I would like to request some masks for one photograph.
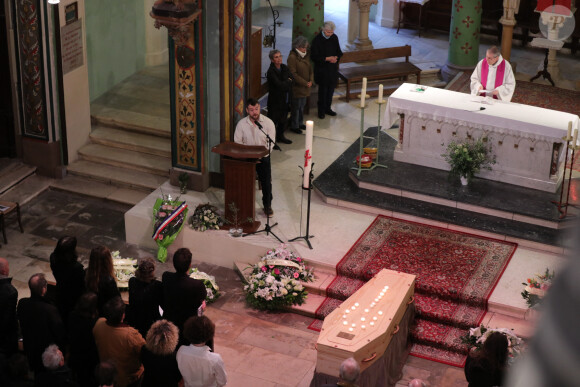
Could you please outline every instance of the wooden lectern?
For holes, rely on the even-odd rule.
[[[268,149],[263,146],[252,146],[235,143],[236,142],[226,141],[212,148],[212,152],[220,154],[222,157],[225,175],[225,218],[231,222],[234,216],[229,206],[233,202],[238,209],[238,219],[245,233],[255,232],[259,227],[261,223],[255,220],[255,187],[256,175],[255,166],[261,158],[268,155]],[[251,223],[246,221],[249,217],[253,220]]]

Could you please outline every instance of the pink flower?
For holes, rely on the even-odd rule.
[[[164,212],[159,212],[158,215],[160,217],[165,217],[168,215]]]
[[[299,277],[299,273],[297,272],[295,272],[293,276],[295,277],[293,278],[298,278]]]
[[[274,265],[269,265],[270,270],[271,269],[275,267]]]
[[[265,266],[262,266],[261,270],[264,272],[268,271],[267,270]]]
[[[158,238],[159,240],[163,240],[163,236],[161,233]]]
[[[296,258],[297,262],[301,262],[301,258],[299,257]]]
[[[280,273],[280,271],[277,267],[274,271],[275,274],[279,275]]]

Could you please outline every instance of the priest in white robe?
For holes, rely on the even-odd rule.
[[[486,51],[486,58],[482,59],[477,65],[471,77],[471,94],[484,96],[489,95],[496,99],[506,101],[510,101],[513,95],[515,88],[515,78],[511,66],[501,55],[498,48],[493,46]]]

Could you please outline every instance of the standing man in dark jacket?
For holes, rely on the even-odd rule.
[[[192,258],[192,254],[190,250],[186,248],[180,248],[173,254],[173,263],[176,273],[165,271],[162,276],[163,298],[162,308],[164,312],[162,317],[172,322],[179,328],[181,338],[183,338],[183,329],[185,321],[192,316],[197,316],[199,308],[205,309],[205,299],[207,295],[206,289],[202,281],[189,277],[188,272],[191,267]]]
[[[9,275],[9,262],[5,259],[0,257],[0,346],[0,356],[4,356],[7,359],[18,350],[18,324],[16,314],[16,309],[18,298],[18,292],[11,282],[12,278]]]
[[[23,340],[24,351],[28,358],[30,366],[35,373],[44,371],[44,367],[42,361],[42,355],[46,348],[51,344],[55,344],[60,348],[65,348],[65,344],[66,331],[57,308],[48,301],[45,297],[47,289],[47,281],[43,273],[38,273],[31,276],[28,282],[31,296],[20,300],[17,309],[17,314],[20,324]]]
[[[338,65],[340,58],[343,54],[341,50],[338,38],[334,33],[335,25],[332,21],[326,21],[321,32],[314,37],[311,47],[311,58],[314,63],[314,79],[318,86],[318,117],[321,119],[325,118],[325,114],[332,116],[336,116],[336,112],[331,109],[332,100],[334,91],[338,77]]]
[[[269,90],[267,107],[268,109],[268,117],[274,122],[276,129],[276,142],[291,144],[292,142],[283,135],[287,125],[287,119],[291,97],[292,81],[293,83],[292,75],[288,67],[282,63],[282,55],[279,50],[271,50],[269,56],[271,63],[269,68],[266,74]]]

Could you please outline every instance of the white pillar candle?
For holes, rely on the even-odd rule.
[[[571,132],[572,128],[572,121],[569,121],[568,125],[567,138],[568,139],[572,138],[571,137],[572,131]]]
[[[575,147],[577,143],[578,132],[578,129],[575,129],[574,132],[573,141],[572,143]]]
[[[311,167],[312,152],[313,134],[313,121],[309,120],[310,121],[306,121],[305,157],[304,168],[303,187],[307,189],[309,188]]]
[[[383,84],[380,84],[379,87],[378,101],[379,103],[383,102]]]
[[[367,83],[367,79],[365,76],[363,79],[361,94],[361,108],[364,108],[365,104],[366,93]]]

